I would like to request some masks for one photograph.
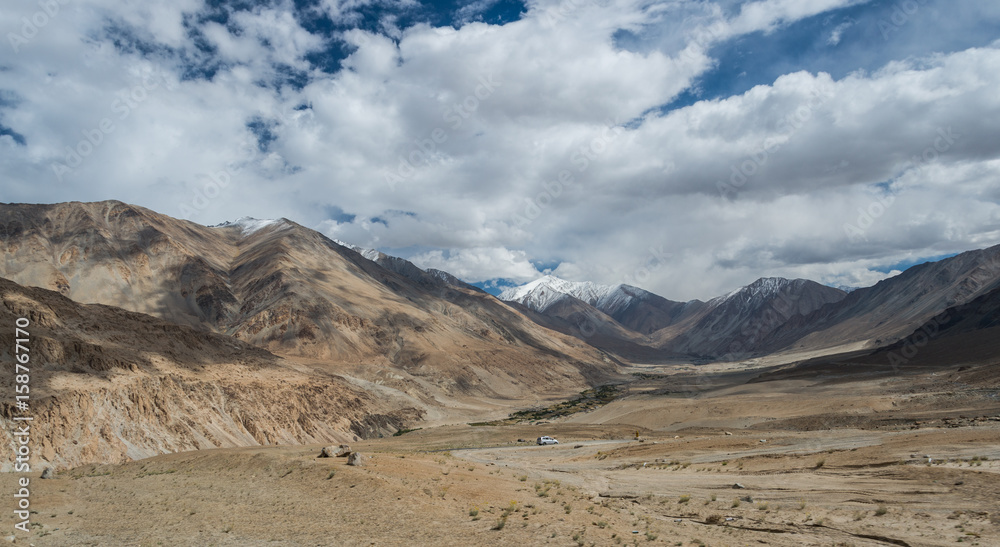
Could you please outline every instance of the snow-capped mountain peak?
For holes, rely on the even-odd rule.
[[[765,277],[758,279],[752,283],[743,287],[738,288],[725,295],[717,297],[709,301],[709,305],[714,306],[732,299],[738,299],[743,302],[757,301],[767,299],[775,296],[786,290],[791,286],[797,283],[801,283],[803,280],[790,280],[785,278],[775,277]]]
[[[505,301],[516,302],[537,311],[542,312],[565,296],[572,296],[602,310],[608,307],[617,308],[627,304],[635,296],[634,292],[643,290],[623,285],[610,286],[597,284],[592,282],[572,282],[551,275],[547,275],[521,286],[510,288],[502,292],[498,298]]]
[[[243,236],[250,235],[262,229],[272,226],[279,226],[285,223],[285,219],[258,219],[246,216],[241,217],[234,221],[227,221],[210,227],[239,227]]]

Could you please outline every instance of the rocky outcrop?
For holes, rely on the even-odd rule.
[[[322,458],[345,457],[351,453],[351,449],[349,445],[340,444],[342,445],[332,445],[324,447],[318,457]]]
[[[13,442],[14,416],[30,415],[33,466],[64,468],[87,463],[116,463],[171,452],[220,447],[337,442],[390,433],[420,417],[420,411],[393,405],[345,382],[342,378],[290,365],[281,358],[233,338],[170,324],[146,315],[100,305],[82,306],[54,292],[21,286],[0,277],[0,324],[12,325],[21,317],[28,319],[26,347],[30,348],[30,396],[28,412],[16,408],[11,400],[0,403],[0,425],[7,442]],[[0,354],[7,362],[15,345],[13,328],[0,331]],[[13,393],[13,374],[0,375],[0,389]],[[11,469],[12,453],[0,460],[0,470]]]
[[[353,423],[365,419],[376,404],[367,394],[356,392],[336,382],[324,384],[306,379],[270,386],[257,382],[223,384],[142,375],[136,378],[116,380],[111,386],[64,391],[57,396],[46,397],[33,404],[32,439],[40,461],[62,468],[88,463],[119,463],[166,453],[209,448],[285,444],[307,444],[354,439]],[[419,417],[415,412],[398,411],[380,415],[398,427]],[[5,422],[5,431],[13,431],[13,408],[4,406],[0,422]],[[358,404],[360,396],[369,399],[366,404]]]

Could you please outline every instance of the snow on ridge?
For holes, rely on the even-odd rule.
[[[227,221],[210,227],[228,227],[235,226],[240,228],[243,236],[250,235],[262,229],[272,226],[284,224],[284,219],[257,219],[249,216],[241,217],[234,221]]]
[[[595,307],[608,314],[613,316],[618,312],[628,307],[631,303],[637,299],[644,299],[653,294],[643,289],[629,285],[621,284],[611,288],[612,290],[599,299]]]
[[[740,287],[724,295],[718,296],[709,300],[708,300],[707,304],[713,307],[722,303],[734,297],[743,291],[747,287]]]
[[[733,298],[739,298],[745,302],[748,302],[754,299],[764,299],[772,297],[799,281],[778,277],[762,277],[750,284],[736,289],[725,295],[711,299],[708,303],[711,306],[719,305]]]
[[[547,275],[521,286],[506,289],[497,297],[501,300],[519,303],[536,311],[542,312],[566,296],[572,296],[602,310],[613,308],[619,309],[625,307],[634,297],[624,290],[625,285],[602,285],[591,282],[572,282],[551,275]]]
[[[354,250],[370,261],[376,261],[382,253],[376,250],[362,247],[337,239],[333,239],[334,242],[344,247]]]
[[[556,279],[549,276],[545,276],[536,280],[520,286],[507,288],[500,293],[498,297],[500,300],[507,301],[519,301],[528,295],[538,287],[545,284],[549,278]]]

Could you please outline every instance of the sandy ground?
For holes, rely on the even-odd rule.
[[[51,480],[32,479],[33,534],[16,534],[16,544],[55,545],[817,545],[1000,545],[1000,390],[991,377],[953,370],[879,376],[852,382],[834,375],[748,383],[760,370],[734,370],[692,374],[690,370],[644,368],[626,397],[594,411],[548,423],[477,427],[452,424],[354,444],[367,458],[363,467],[348,467],[344,458],[317,459],[320,446],[242,448],[179,453],[113,466],[87,466],[60,472]],[[544,433],[559,438],[560,445],[540,447],[529,441]],[[0,476],[0,488],[13,493],[15,475]],[[13,530],[10,512],[4,522]]]

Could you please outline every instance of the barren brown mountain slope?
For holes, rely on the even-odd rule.
[[[880,282],[873,286],[854,291],[838,302],[826,305],[808,314],[795,316],[770,331],[761,348],[768,351],[787,350],[797,351],[806,348],[828,348],[850,342],[863,342],[873,348],[892,343],[909,334],[936,315],[950,307],[961,305],[1000,287],[1000,245],[985,249],[969,251],[943,260],[921,264],[910,268],[898,275]]]
[[[949,367],[964,371],[977,366],[978,373],[951,373],[947,376],[954,379],[954,388],[960,390],[995,389],[1000,386],[1000,289],[994,289],[966,303],[951,307],[934,316],[908,335],[891,344],[887,344],[873,350],[865,349],[829,354],[788,363],[768,371],[755,378],[757,382],[795,379],[799,380],[834,374],[843,379],[849,379],[859,375],[870,378],[893,376],[903,378],[912,375]],[[787,356],[774,356],[766,359],[783,359]]]
[[[11,326],[0,331],[0,358],[13,363],[15,319],[28,318],[26,343],[30,357],[30,409],[35,466],[68,466],[91,462],[121,462],[169,452],[215,447],[343,441],[395,431],[404,423],[417,419],[422,411],[388,398],[377,398],[337,376],[320,370],[297,367],[259,348],[233,338],[173,324],[145,315],[101,305],[80,305],[50,290],[23,287],[0,277],[0,323]],[[26,414],[15,409],[11,399],[0,405],[0,417],[7,440],[13,442],[11,417]],[[13,393],[14,374],[0,376],[0,388]],[[13,452],[8,450],[2,467],[9,469]]]
[[[951,307],[926,322],[907,336],[895,343],[883,347],[858,360],[864,363],[883,364],[894,370],[909,367],[931,367],[944,363],[967,365],[991,364],[1000,377],[1000,289],[995,289],[967,303]]]
[[[386,269],[314,231],[283,219],[251,228],[239,225],[205,227],[116,201],[43,205],[0,205],[5,256],[0,274],[19,283],[50,288],[80,302],[98,302],[158,316],[166,320],[230,335],[283,355],[349,365],[360,380],[384,384],[423,399],[433,399],[437,394],[516,398],[537,391],[576,389],[608,378],[613,365],[604,355],[579,340],[543,329],[487,294],[445,284],[426,286]]]
[[[539,312],[516,302],[508,302],[507,305],[515,309],[542,326],[580,339],[593,346],[626,360],[641,362],[653,362],[671,358],[676,356],[648,346],[647,337],[627,328],[614,319],[595,307],[572,296],[566,295],[550,305],[544,312]]]
[[[764,339],[774,330],[793,318],[809,314],[825,305],[838,302],[846,296],[843,291],[802,279],[762,278],[728,295],[711,300],[704,307],[704,311],[691,317],[689,321],[678,325],[682,330],[666,328],[652,335],[660,348],[709,360],[726,360],[762,353]]]

